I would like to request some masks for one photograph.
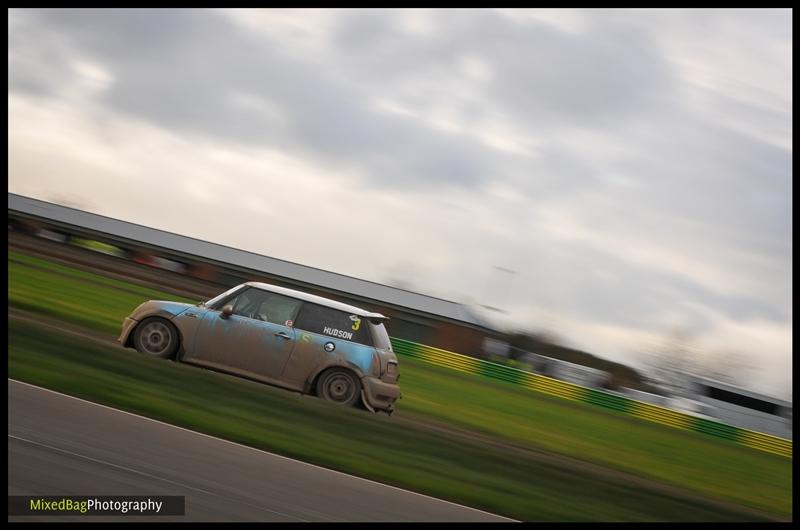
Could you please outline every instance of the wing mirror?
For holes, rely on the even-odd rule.
[[[223,319],[227,319],[229,317],[233,314],[233,306],[231,305],[225,305],[222,309],[220,317]]]

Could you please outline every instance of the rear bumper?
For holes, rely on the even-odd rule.
[[[361,379],[364,392],[364,396],[368,406],[376,410],[382,410],[391,413],[394,409],[394,403],[400,396],[400,387],[395,384],[386,383],[377,378],[368,376]]]
[[[137,322],[129,317],[126,317],[123,322],[122,329],[120,335],[117,340],[120,344],[124,346],[132,329]]]

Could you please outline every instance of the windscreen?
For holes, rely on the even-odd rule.
[[[204,304],[207,308],[212,309],[221,309],[220,304],[225,301],[229,298],[237,291],[244,287],[243,285],[238,285],[224,292],[208,301]]]

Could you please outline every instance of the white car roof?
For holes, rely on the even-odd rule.
[[[296,290],[282,287],[260,282],[246,282],[244,285],[263,290],[273,292],[305,301],[328,307],[351,314],[357,315],[372,320],[387,320],[389,318],[379,313],[370,312],[360,308],[330,299]]]

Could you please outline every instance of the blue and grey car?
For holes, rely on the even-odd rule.
[[[336,301],[290,289],[257,282],[249,282],[237,286],[206,302],[195,305],[165,301],[149,301],[140,305],[125,319],[118,342],[145,354],[192,364],[241,376],[304,393],[314,393],[326,400],[343,405],[362,405],[370,411],[383,411],[391,414],[400,395],[398,363],[384,325],[388,317]]]

